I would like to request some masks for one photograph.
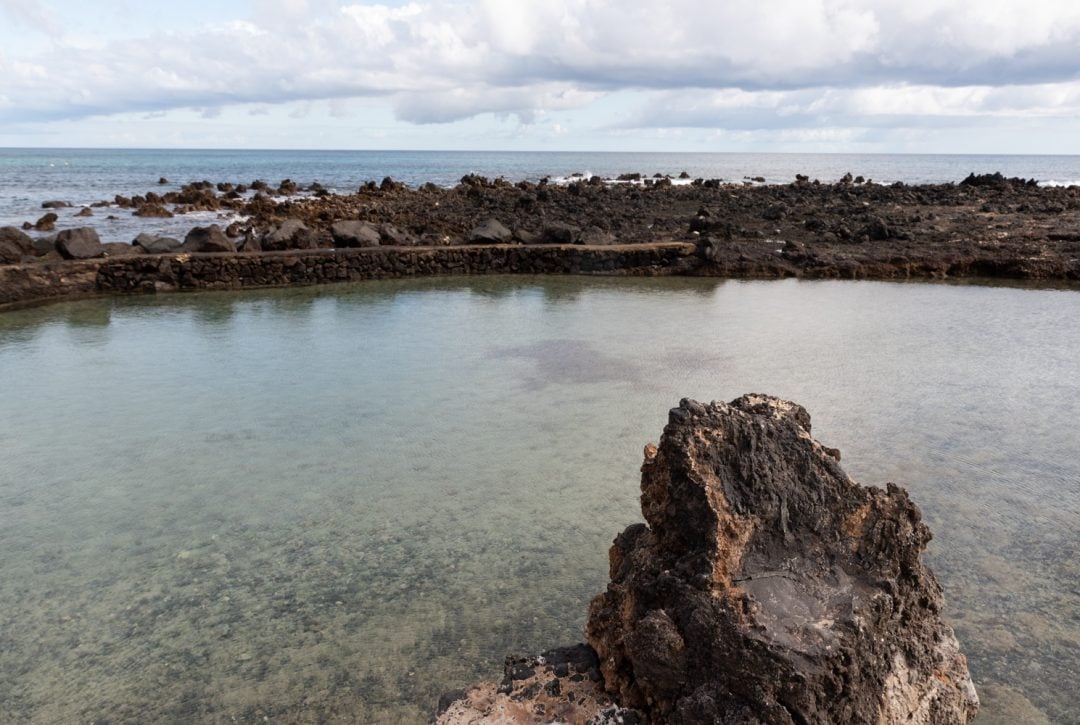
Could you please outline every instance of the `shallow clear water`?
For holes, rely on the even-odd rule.
[[[842,282],[485,278],[386,282],[328,288],[82,301],[3,313],[0,324],[0,722],[327,721],[424,722],[441,692],[499,672],[504,654],[578,641],[588,599],[606,582],[606,549],[617,532],[639,518],[636,481],[642,446],[658,437],[668,410],[682,396],[726,400],[754,390],[794,399],[811,410],[816,437],[843,450],[845,468],[863,483],[907,485],[936,535],[930,556],[986,706],[986,722],[1076,722],[1080,716],[1072,688],[1080,672],[1080,454],[1076,453],[1080,412],[1080,294],[1074,291]]]
[[[390,176],[414,186],[427,182],[451,186],[468,172],[514,180],[567,177],[575,173],[613,177],[625,172],[677,175],[684,170],[692,177],[720,178],[737,183],[747,177],[763,177],[770,183],[791,183],[799,173],[824,181],[836,181],[849,172],[881,182],[932,183],[958,182],[970,173],[1000,172],[1053,184],[1080,184],[1080,155],[924,155],[852,154],[534,152],[194,150],[133,149],[0,149],[0,226],[34,222],[43,215],[42,202],[62,199],[75,207],[57,210],[57,229],[92,225],[107,242],[130,242],[140,231],[182,238],[193,226],[228,222],[233,218],[211,212],[181,215],[171,219],[139,218],[118,207],[97,209],[93,218],[75,217],[81,206],[123,195],[168,192],[192,181],[249,183],[257,178],[275,184],[288,177],[304,186],[316,181],[345,194],[367,181]],[[158,186],[161,176],[171,183]]]

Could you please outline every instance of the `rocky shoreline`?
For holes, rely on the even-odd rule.
[[[856,484],[839,466],[840,454],[812,438],[809,413],[797,404],[764,395],[747,395],[730,402],[705,404],[685,399],[671,411],[659,444],[646,446],[641,481],[641,507],[646,523],[632,525],[616,537],[609,554],[610,583],[589,605],[585,644],[552,650],[534,658],[507,657],[503,680],[444,695],[436,721],[445,725],[492,723],[864,723],[920,725],[963,724],[975,718],[980,703],[953,630],[942,621],[943,590],[921,558],[932,535],[905,491],[891,483],[884,489]]]
[[[414,190],[388,178],[348,194],[332,193],[316,184],[303,188],[287,179],[277,185],[197,182],[170,193],[120,197],[81,209],[54,200],[39,220],[0,229],[0,305],[85,294],[306,284],[410,275],[516,273],[676,274],[740,278],[954,279],[975,277],[1080,282],[1080,187],[1041,187],[1031,181],[994,175],[972,176],[957,184],[884,186],[848,176],[836,184],[824,184],[801,177],[788,185],[734,184],[711,180],[644,179],[632,174],[613,180],[583,178],[560,185],[465,176],[453,189],[426,184]],[[119,209],[149,219],[208,211],[221,215],[222,225],[196,226],[181,240],[145,232],[132,241],[102,240],[94,210]],[[325,255],[335,255],[334,269],[298,275],[278,273],[280,264],[322,268]],[[236,260],[191,264],[207,273],[177,274],[177,264],[204,258]],[[646,264],[622,251],[630,247],[655,258]],[[233,275],[221,272],[226,267],[258,267],[253,273]],[[157,279],[146,270],[151,263],[172,269]],[[58,223],[75,223],[85,225],[51,233]],[[396,260],[385,264],[378,259],[396,255]]]

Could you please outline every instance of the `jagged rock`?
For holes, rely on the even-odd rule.
[[[541,237],[544,244],[572,244],[578,241],[581,234],[580,228],[568,224],[556,222],[546,225],[541,232]]]
[[[585,725],[630,725],[640,722],[640,715],[615,705],[597,684],[600,679],[596,654],[584,644],[547,651],[536,657],[507,657],[504,666],[504,677],[500,684],[482,683],[467,691],[461,690],[446,693],[440,698],[436,722],[440,725],[478,725],[482,723],[570,723]]]
[[[505,226],[497,220],[493,218],[489,218],[484,222],[471,230],[469,237],[470,243],[489,244],[503,244],[511,241],[513,237],[513,233]]]
[[[134,240],[133,245],[139,248],[146,253],[151,254],[164,254],[171,253],[177,250],[181,245],[180,241],[172,238],[159,236],[147,233],[140,233]]]
[[[884,489],[860,486],[839,468],[840,453],[812,439],[809,413],[799,405],[764,395],[746,395],[728,404],[684,400],[672,411],[658,446],[646,446],[641,483],[644,524],[633,524],[617,537],[610,551],[610,584],[590,605],[586,636],[598,663],[582,670],[572,694],[562,689],[570,670],[549,652],[536,658],[507,658],[504,681],[446,695],[441,702],[438,723],[575,722],[699,723],[936,725],[967,723],[978,712],[978,699],[953,631],[941,621],[942,589],[920,558],[932,535],[905,491],[891,483]],[[590,648],[579,646],[574,662],[589,662]],[[587,702],[593,710],[563,711]]]
[[[33,256],[35,252],[32,238],[17,228],[8,226],[9,227],[0,227],[0,264],[18,264],[24,256]]]
[[[55,248],[65,259],[89,259],[104,256],[106,251],[100,240],[98,233],[93,228],[87,227],[62,230],[56,235]]]
[[[415,245],[416,239],[413,235],[406,231],[404,231],[393,225],[388,223],[384,223],[379,226],[379,231],[381,238],[381,244],[393,246],[410,246]],[[395,185],[398,182],[390,182]],[[384,187],[386,180],[384,180]]]
[[[378,229],[369,222],[354,220],[343,220],[334,223],[330,228],[335,245],[339,247],[360,247],[379,246],[380,236]]]
[[[615,235],[608,231],[596,226],[592,226],[585,230],[576,241],[581,244],[588,245],[607,245],[616,244],[618,241]]]
[[[647,522],[626,528],[610,550],[610,586],[590,604],[587,638],[600,657],[605,687],[622,706],[644,709],[653,721],[691,723],[738,722],[787,723],[965,723],[975,715],[979,702],[953,631],[941,621],[942,591],[920,557],[932,535],[905,491],[890,483],[885,490],[860,486],[841,470],[837,453],[811,438],[809,413],[795,403],[752,394],[727,404],[684,401],[671,413],[659,447],[648,446],[642,472],[642,510]]]
[[[195,227],[188,232],[183,243],[177,251],[188,253],[212,253],[235,252],[236,248],[232,241],[228,239],[217,223],[206,227]]]
[[[149,203],[145,203],[138,207],[133,216],[148,218],[171,218],[175,215],[163,206],[159,204]]]
[[[38,231],[53,231],[55,228],[55,223],[58,219],[58,215],[52,211],[42,216],[33,224],[32,228]]]
[[[265,235],[262,240],[262,249],[268,251],[312,248],[316,246],[314,237],[308,227],[301,221],[297,219],[287,219],[275,229]]]

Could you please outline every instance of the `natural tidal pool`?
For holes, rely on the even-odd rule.
[[[957,630],[985,706],[979,722],[1077,722],[1080,647],[1080,292],[1063,290],[854,282],[746,282],[676,279],[478,278],[381,282],[325,288],[78,301],[0,315],[0,722],[426,722],[441,692],[500,674],[503,655],[580,641],[587,602],[607,581],[607,547],[622,527],[638,520],[638,472],[644,444],[657,439],[671,407],[682,397],[729,400],[749,391],[783,396],[809,408],[817,439],[842,450],[844,468],[863,484],[906,486],[936,535],[928,557],[947,593],[946,618]]]

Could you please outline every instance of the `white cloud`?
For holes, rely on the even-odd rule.
[[[421,124],[450,122],[486,113],[511,114],[527,124],[539,113],[586,107],[607,93],[625,90],[650,91],[654,100],[622,125],[642,127],[839,128],[923,119],[1078,115],[1080,3],[1043,0],[760,0],[754,3],[711,0],[630,1],[626,0],[535,0],[419,1],[406,4],[337,3],[332,0],[256,0],[251,15],[184,32],[156,33],[88,48],[60,37],[45,51],[0,58],[0,125],[121,113],[253,104],[258,108],[293,102],[331,101],[334,114],[345,113],[342,98],[386,96],[400,120]],[[0,0],[0,16],[43,29],[53,20],[47,4],[30,0]]]

